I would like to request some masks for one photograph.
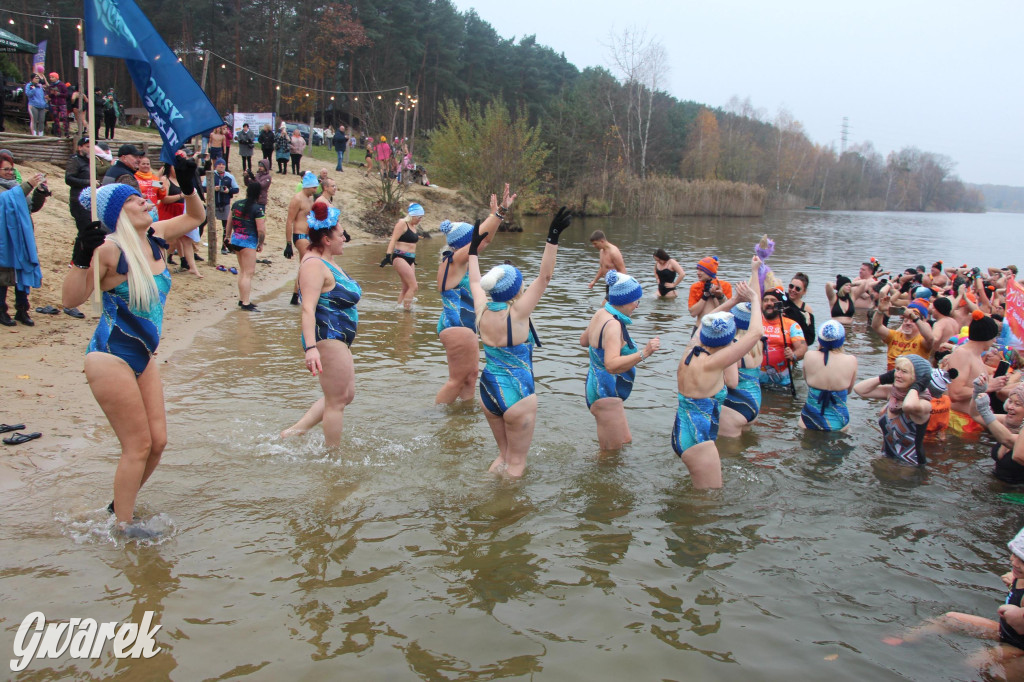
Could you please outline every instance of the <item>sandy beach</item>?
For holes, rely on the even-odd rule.
[[[35,312],[37,307],[61,307],[61,287],[68,265],[76,230],[68,209],[69,187],[63,182],[64,168],[16,158],[16,166],[24,176],[43,171],[53,195],[33,218],[43,280],[41,288],[30,290],[31,316],[36,326],[0,327],[0,383],[15,400],[0,412],[0,424],[25,424],[24,432],[41,432],[44,437],[25,444],[0,448],[0,491],[24,485],[35,471],[52,469],[73,460],[84,439],[109,438],[111,448],[117,447],[115,438],[88,387],[83,370],[83,354],[96,325],[97,316],[89,302],[79,307],[86,316],[82,321],[60,313],[52,316]],[[189,347],[197,331],[221,320],[225,314],[236,309],[237,294],[236,275],[216,270],[210,262],[198,263],[203,279],[171,265],[174,283],[166,307],[162,338],[156,360],[162,366],[169,362],[176,351]],[[252,293],[254,301],[294,279],[298,259],[285,259],[282,254],[285,245],[284,226],[288,201],[298,189],[298,176],[273,174],[268,200],[266,245],[259,258],[272,260],[272,265],[257,264]],[[333,165],[307,157],[302,168],[316,172],[326,167],[339,186],[333,203],[342,210],[340,222],[352,237],[353,245],[382,240],[361,229],[360,218],[372,204],[373,186],[357,166],[338,173]],[[429,210],[420,227],[434,232],[443,218],[461,216],[467,219],[476,212],[453,190],[412,185],[406,192],[406,200],[422,202]],[[228,267],[237,266],[235,255],[218,255],[217,263]],[[236,179],[242,179],[236,150],[230,159]],[[13,290],[8,293],[8,304],[13,315]],[[205,234],[199,255],[206,256]],[[132,140],[146,136],[133,131]]]

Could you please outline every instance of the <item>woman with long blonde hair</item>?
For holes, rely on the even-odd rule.
[[[93,268],[97,268],[102,296],[102,314],[85,356],[85,375],[92,391],[121,444],[121,457],[114,476],[114,500],[107,509],[116,516],[117,524],[128,537],[147,538],[154,534],[133,519],[138,493],[158,465],[167,440],[166,419],[162,383],[156,362],[150,362],[159,345],[165,300],[172,281],[165,262],[167,242],[176,240],[201,224],[206,212],[194,189],[195,163],[180,155],[174,160],[178,179],[185,198],[185,214],[170,219],[154,222],[149,210],[154,206],[132,187],[120,183],[98,188],[95,199],[89,189],[83,191],[79,200],[87,210],[94,200],[101,221],[91,223],[76,239],[70,271],[63,284],[64,307],[75,307],[85,302],[94,288]]]

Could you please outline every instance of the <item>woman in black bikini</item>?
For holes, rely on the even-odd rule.
[[[417,203],[410,203],[408,210],[408,215],[396,223],[384,258],[380,263],[380,267],[390,264],[394,266],[400,277],[402,288],[398,298],[398,304],[410,311],[418,285],[415,276],[415,256],[417,244],[420,238],[418,232],[418,226],[425,212],[422,206]]]
[[[685,271],[677,261],[669,256],[663,248],[659,248],[653,255],[655,262],[654,272],[657,279],[659,298],[677,298],[676,287],[683,282]]]
[[[850,279],[840,274],[836,276],[836,283],[827,282],[825,286],[832,319],[844,325],[852,322],[856,310],[854,301],[851,296],[852,284]]]

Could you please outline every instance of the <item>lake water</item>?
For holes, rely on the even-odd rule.
[[[654,301],[651,252],[663,246],[683,264],[692,283],[698,258],[717,253],[726,280],[745,279],[753,244],[766,231],[778,242],[771,264],[785,281],[799,269],[812,279],[807,301],[827,320],[823,283],[873,255],[891,270],[939,259],[988,266],[1019,262],[1022,216],[837,213],[772,213],[763,219],[581,220],[563,236],[556,277],[533,317],[544,345],[534,356],[540,409],[525,479],[510,483],[485,474],[496,450],[479,405],[436,408],[432,399],[448,373],[435,330],[440,304],[432,285],[441,239],[420,242],[419,301],[412,315],[394,308],[398,280],[392,269],[378,269],[382,245],[348,248],[341,263],[364,287],[355,355],[357,384],[339,452],[324,452],[320,431],[288,442],[276,438],[321,392],[302,364],[297,309],[287,305],[291,286],[259,301],[263,314],[231,313],[163,367],[171,439],[160,468],[140,497],[140,515],[159,515],[169,529],[160,545],[122,545],[109,540],[105,511],[117,458],[116,441],[106,424],[94,430],[89,448],[63,469],[39,473],[31,485],[7,494],[0,515],[0,649],[11,653],[15,630],[27,613],[41,609],[48,618],[138,622],[152,610],[162,651],[150,660],[114,661],[108,647],[101,661],[35,661],[19,679],[253,679],[466,680],[512,678],[603,680],[978,679],[963,660],[983,643],[954,634],[893,648],[881,640],[951,609],[993,617],[1005,594],[998,576],[1010,566],[1005,544],[1024,522],[1024,508],[999,498],[1008,488],[991,478],[987,442],[933,441],[926,472],[898,470],[880,463],[876,404],[852,398],[850,435],[804,434],[795,424],[804,396],[767,395],[757,427],[740,439],[720,442],[725,488],[696,492],[669,444],[676,403],[675,370],[693,325],[684,302]],[[635,441],[616,454],[601,453],[582,392],[588,357],[577,341],[602,295],[585,289],[598,263],[586,240],[593,229],[604,229],[647,290],[630,333],[639,342],[660,334],[663,349],[640,368],[627,411]],[[485,268],[509,258],[531,276],[537,273],[547,221],[535,220],[520,234],[500,234],[482,259]],[[848,349],[860,357],[861,379],[884,370],[884,350],[860,317],[848,331]]]

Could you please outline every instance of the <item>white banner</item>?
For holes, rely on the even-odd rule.
[[[264,124],[269,124],[273,132],[274,128],[275,118],[273,112],[263,113],[247,113],[237,112],[233,118],[233,130],[235,134],[242,129],[243,124],[248,123],[250,127],[250,131],[253,132],[254,136],[258,136],[259,132]]]

